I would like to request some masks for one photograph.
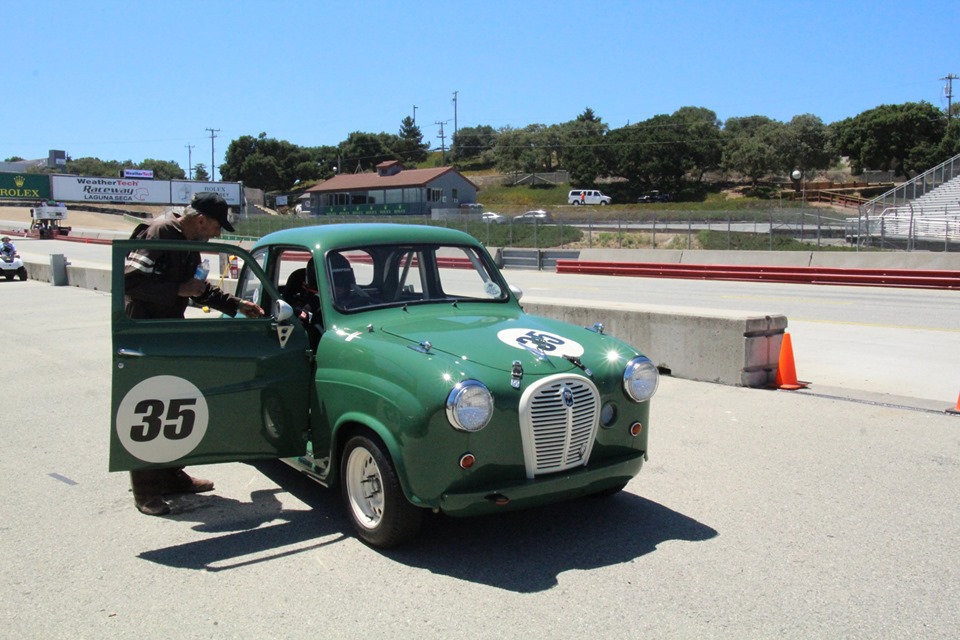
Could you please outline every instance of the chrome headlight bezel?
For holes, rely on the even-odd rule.
[[[492,417],[494,408],[493,397],[489,390],[483,383],[472,379],[459,382],[449,393],[446,402],[446,414],[448,421],[455,429],[470,433],[478,432],[487,425]]]
[[[650,359],[644,356],[637,356],[626,365],[623,375],[623,384],[624,392],[631,401],[639,403],[647,401],[656,393],[659,382],[659,372]]]

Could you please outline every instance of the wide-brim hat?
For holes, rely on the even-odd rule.
[[[222,228],[230,232],[236,231],[229,220],[229,206],[222,196],[213,192],[202,192],[196,194],[191,203],[191,207],[203,215],[213,218],[219,222]]]

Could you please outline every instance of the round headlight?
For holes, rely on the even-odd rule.
[[[467,380],[457,384],[449,393],[446,403],[446,414],[449,422],[454,428],[468,432],[477,432],[486,426],[492,416],[493,410],[493,398],[486,386],[475,380]]]
[[[628,397],[636,402],[642,402],[650,399],[656,392],[659,380],[659,373],[655,365],[647,357],[639,356],[634,358],[627,364],[623,376],[624,390]]]

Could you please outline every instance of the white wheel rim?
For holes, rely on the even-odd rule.
[[[378,465],[370,452],[361,446],[351,451],[346,464],[345,483],[350,505],[357,522],[367,529],[375,529],[381,522],[383,515],[384,500],[382,476]]]

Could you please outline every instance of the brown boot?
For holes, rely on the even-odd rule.
[[[161,496],[135,496],[135,503],[138,510],[145,515],[158,516],[168,514],[171,510],[169,505]]]
[[[190,476],[182,469],[171,470],[171,474],[164,480],[162,492],[165,496],[167,494],[186,493],[199,493],[213,490],[214,484],[212,481],[204,479],[194,478]]]
[[[151,469],[147,470],[136,470],[130,472],[131,485],[137,509],[143,514],[155,516],[164,515],[170,513],[170,506],[161,496],[161,490],[163,479],[169,475],[170,471],[162,469]]]

